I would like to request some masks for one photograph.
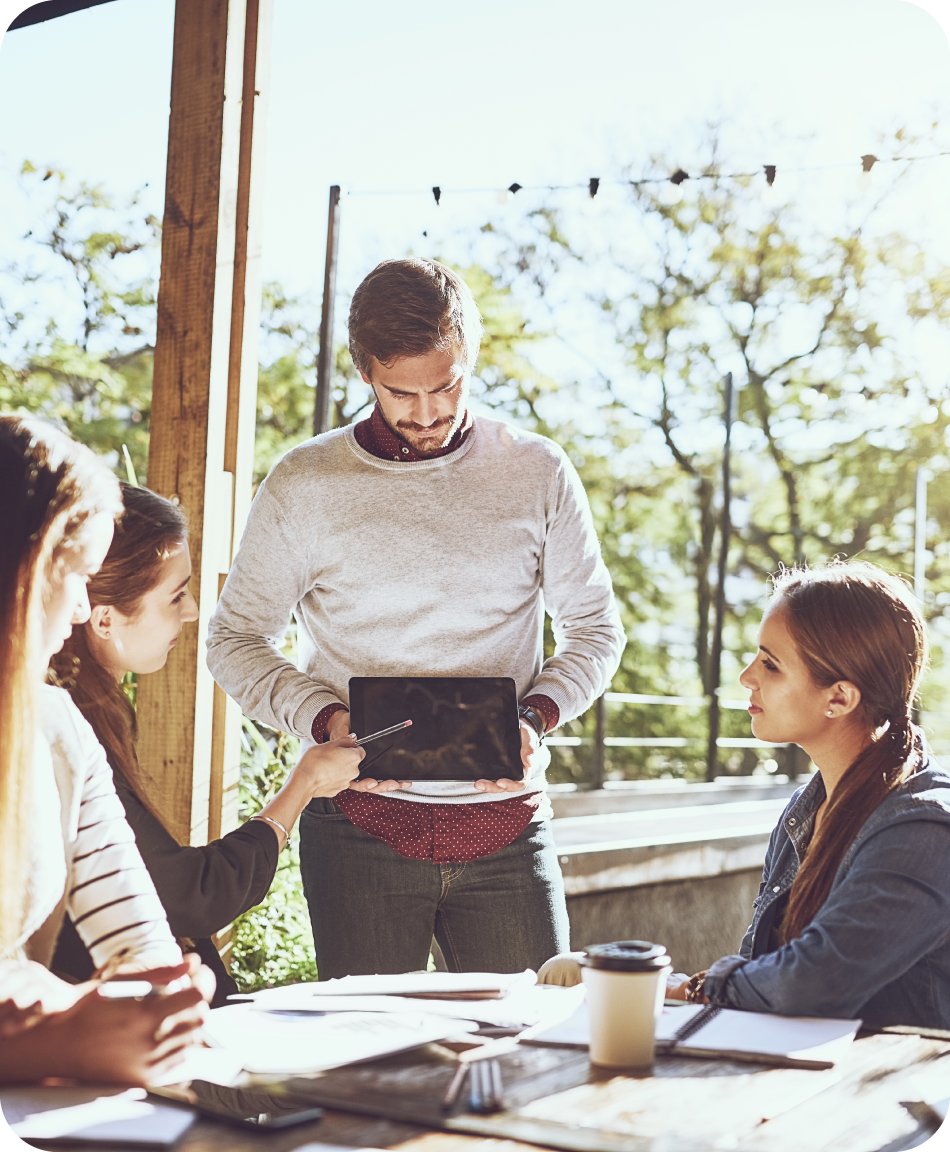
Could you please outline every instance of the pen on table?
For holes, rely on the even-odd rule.
[[[459,1062],[451,1081],[443,1097],[442,1104],[444,1110],[450,1110],[455,1104],[459,1096],[462,1085],[470,1066],[466,1063]]]
[[[400,731],[412,725],[412,720],[411,719],[376,732],[361,738],[356,741],[356,746],[362,746],[377,739]]]

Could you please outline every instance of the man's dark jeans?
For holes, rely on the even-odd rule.
[[[320,980],[355,974],[394,973],[426,969],[433,934],[451,971],[513,972],[538,967],[551,956],[569,949],[569,930],[562,880],[549,821],[530,824],[511,844],[481,859],[457,864],[408,859],[351,823],[330,798],[313,799],[300,818],[300,868],[314,933]]]

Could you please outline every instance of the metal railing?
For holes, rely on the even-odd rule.
[[[548,737],[547,744],[552,747],[571,747],[592,746],[588,786],[593,789],[602,788],[606,773],[606,750],[610,748],[703,748],[707,742],[703,737],[629,737],[608,735],[607,705],[614,704],[658,705],[697,708],[709,708],[710,697],[665,696],[634,693],[607,692],[595,702],[595,737],[559,736]],[[790,747],[783,743],[776,744],[748,737],[717,737],[716,746],[725,749],[784,748]],[[748,707],[748,700],[728,699],[717,693],[719,708],[745,711]]]

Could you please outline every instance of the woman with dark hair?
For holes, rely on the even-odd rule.
[[[43,683],[47,665],[74,625],[89,617],[86,583],[105,556],[121,506],[117,481],[92,453],[39,419],[0,413],[0,697],[0,1046],[0,1081],[21,1081],[56,1075],[103,1081],[145,1082],[174,1065],[202,1019],[198,987],[141,1002],[106,1000],[94,987],[65,985],[45,970],[65,911],[75,919],[98,968],[136,970],[160,985],[189,971],[171,934],[117,798],[101,747],[66,693]]]
[[[869,1026],[906,1025],[950,1029],[950,777],[930,757],[912,717],[928,653],[918,602],[903,580],[870,564],[847,562],[812,570],[782,571],[760,629],[758,653],[739,678],[749,691],[752,731],[759,740],[802,745],[819,770],[792,798],[771,836],[752,922],[736,955],[725,957],[668,993],[676,998],[784,1015],[860,1018]],[[562,983],[566,958],[557,958],[541,976]]]
[[[150,784],[137,759],[135,748],[135,713],[120,683],[127,672],[146,674],[162,668],[184,625],[197,619],[198,611],[188,587],[191,572],[186,519],[178,507],[148,489],[122,484],[124,510],[105,561],[89,582],[90,618],[68,638],[53,668],[106,749],[118,793],[174,933],[194,948],[218,979],[213,1007],[237,990],[209,937],[265,897],[276,871],[278,855],[301,811],[314,796],[334,796],[356,777],[363,753],[349,736],[308,750],[279,791],[252,819],[206,846],[181,846],[163,825],[150,799]],[[87,978],[94,966],[73,925],[63,925],[52,967],[79,980]]]

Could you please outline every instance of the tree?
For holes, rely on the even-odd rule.
[[[145,475],[151,390],[155,295],[160,223],[153,217],[139,214],[137,196],[121,207],[100,187],[72,181],[56,168],[38,169],[27,161],[20,172],[24,193],[36,207],[37,223],[25,239],[30,241],[25,262],[10,262],[0,270],[0,310],[4,331],[0,365],[0,406],[41,412],[66,426],[72,435],[104,454],[124,475],[123,444],[127,447],[137,474]],[[44,324],[39,318],[44,303],[49,310],[51,299],[57,302]],[[42,285],[42,301],[28,298],[35,285]]]
[[[628,199],[601,227],[599,247],[578,216],[549,210],[533,213],[534,235],[499,238],[499,264],[522,289],[530,278],[542,292],[588,308],[591,326],[601,322],[623,351],[626,369],[583,385],[587,412],[595,398],[604,436],[639,430],[646,460],[633,461],[628,474],[634,488],[673,465],[684,483],[671,484],[667,515],[689,529],[674,549],[693,582],[695,678],[710,691],[709,645],[717,534],[723,376],[732,370],[740,387],[734,535],[729,542],[729,646],[734,669],[750,646],[765,578],[780,565],[862,554],[904,572],[911,570],[914,469],[927,460],[936,475],[931,508],[945,538],[950,491],[945,378],[915,353],[922,336],[932,337],[950,314],[950,270],[932,265],[919,243],[874,231],[881,199],[853,215],[847,230],[822,236],[787,204],[764,205],[760,187],[719,176],[713,140],[706,178],[672,186],[667,182],[631,184]],[[937,544],[928,570],[930,619],[942,614],[950,570]],[[564,285],[585,280],[596,285],[581,296]],[[656,159],[657,174],[677,167]],[[688,492],[689,514],[675,506]]]

